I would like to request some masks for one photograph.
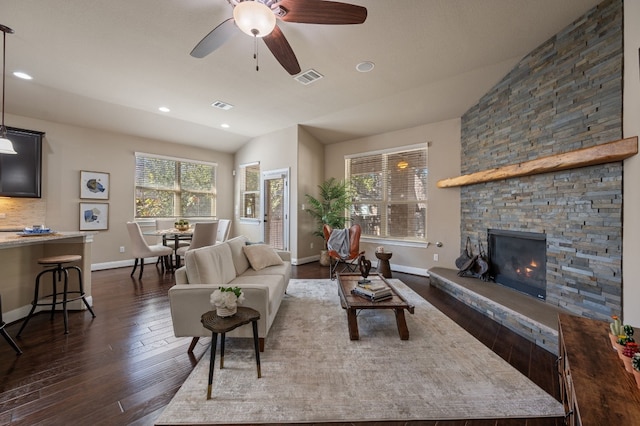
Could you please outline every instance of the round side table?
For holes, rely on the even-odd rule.
[[[240,326],[251,323],[253,328],[253,337],[254,343],[258,378],[261,378],[258,331],[257,323],[260,317],[260,313],[252,308],[244,307],[238,307],[235,315],[228,317],[221,317],[216,314],[216,311],[208,311],[201,316],[201,322],[206,329],[212,331],[212,336],[209,373],[207,395],[207,399],[211,399],[213,375],[217,342],[217,335],[221,333],[220,358],[220,370],[224,367],[225,334]]]
[[[375,255],[379,261],[377,267],[378,272],[381,273],[384,278],[392,278],[392,275],[389,260],[392,256],[392,252],[376,252]]]

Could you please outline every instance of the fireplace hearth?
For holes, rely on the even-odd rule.
[[[546,234],[494,229],[488,229],[488,238],[489,271],[491,279],[497,283],[511,288],[542,300],[546,300]]]

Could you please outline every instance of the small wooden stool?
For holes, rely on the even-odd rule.
[[[73,301],[81,299],[94,318],[95,314],[85,297],[82,281],[82,270],[77,266],[68,264],[82,260],[82,256],[78,255],[61,255],[48,257],[38,259],[38,264],[45,266],[55,266],[52,268],[46,269],[37,274],[34,296],[32,303],[32,307],[29,313],[16,336],[19,337],[34,313],[37,306],[51,306],[51,319],[52,321],[56,305],[61,304],[64,318],[65,334],[68,334],[68,320],[67,303]],[[48,273],[52,273],[52,293],[41,297],[39,294],[40,280],[43,275]],[[79,290],[68,291],[68,270],[77,270],[79,283]],[[61,281],[63,273],[64,275],[64,285],[62,291],[57,291],[57,282]],[[76,294],[78,297],[69,298],[69,294]],[[58,296],[62,297],[58,301]]]
[[[392,275],[389,260],[392,256],[392,252],[376,252],[375,255],[379,260],[377,268],[378,272],[380,272],[384,278],[392,278]]]
[[[209,311],[201,316],[201,322],[205,328],[212,331],[212,336],[210,360],[207,395],[207,400],[211,399],[213,376],[215,360],[215,355],[217,343],[217,335],[221,333],[220,364],[220,370],[224,367],[225,334],[240,326],[250,323],[252,323],[257,369],[257,376],[261,379],[261,374],[258,333],[257,321],[259,320],[260,316],[259,312],[251,308],[245,307],[238,307],[236,314],[230,317],[221,317],[217,315],[215,311]]]

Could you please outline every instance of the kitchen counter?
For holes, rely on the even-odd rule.
[[[92,306],[91,287],[91,244],[95,233],[74,231],[66,232],[55,232],[51,234],[20,236],[18,232],[3,230],[0,234],[0,268],[2,275],[0,279],[0,290],[2,297],[3,319],[9,323],[26,317],[30,309],[35,285],[35,277],[44,268],[36,262],[38,258],[66,254],[80,254],[83,258],[79,265],[83,272],[83,285],[88,303]],[[86,309],[80,300],[69,303],[69,309]],[[74,274],[70,274],[69,281],[70,288],[77,288],[77,279]],[[45,294],[51,292],[48,283],[42,290]]]
[[[81,232],[54,232],[50,234],[30,234],[26,236],[20,235],[21,229],[20,232],[11,231],[7,232],[0,232],[0,249],[23,246],[34,244],[38,244],[72,238],[79,238],[88,239],[92,242],[93,233]]]

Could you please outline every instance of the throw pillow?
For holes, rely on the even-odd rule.
[[[280,265],[284,263],[273,248],[265,244],[254,244],[252,245],[246,245],[242,247],[245,254],[252,268],[257,271],[265,268],[269,266]]]

